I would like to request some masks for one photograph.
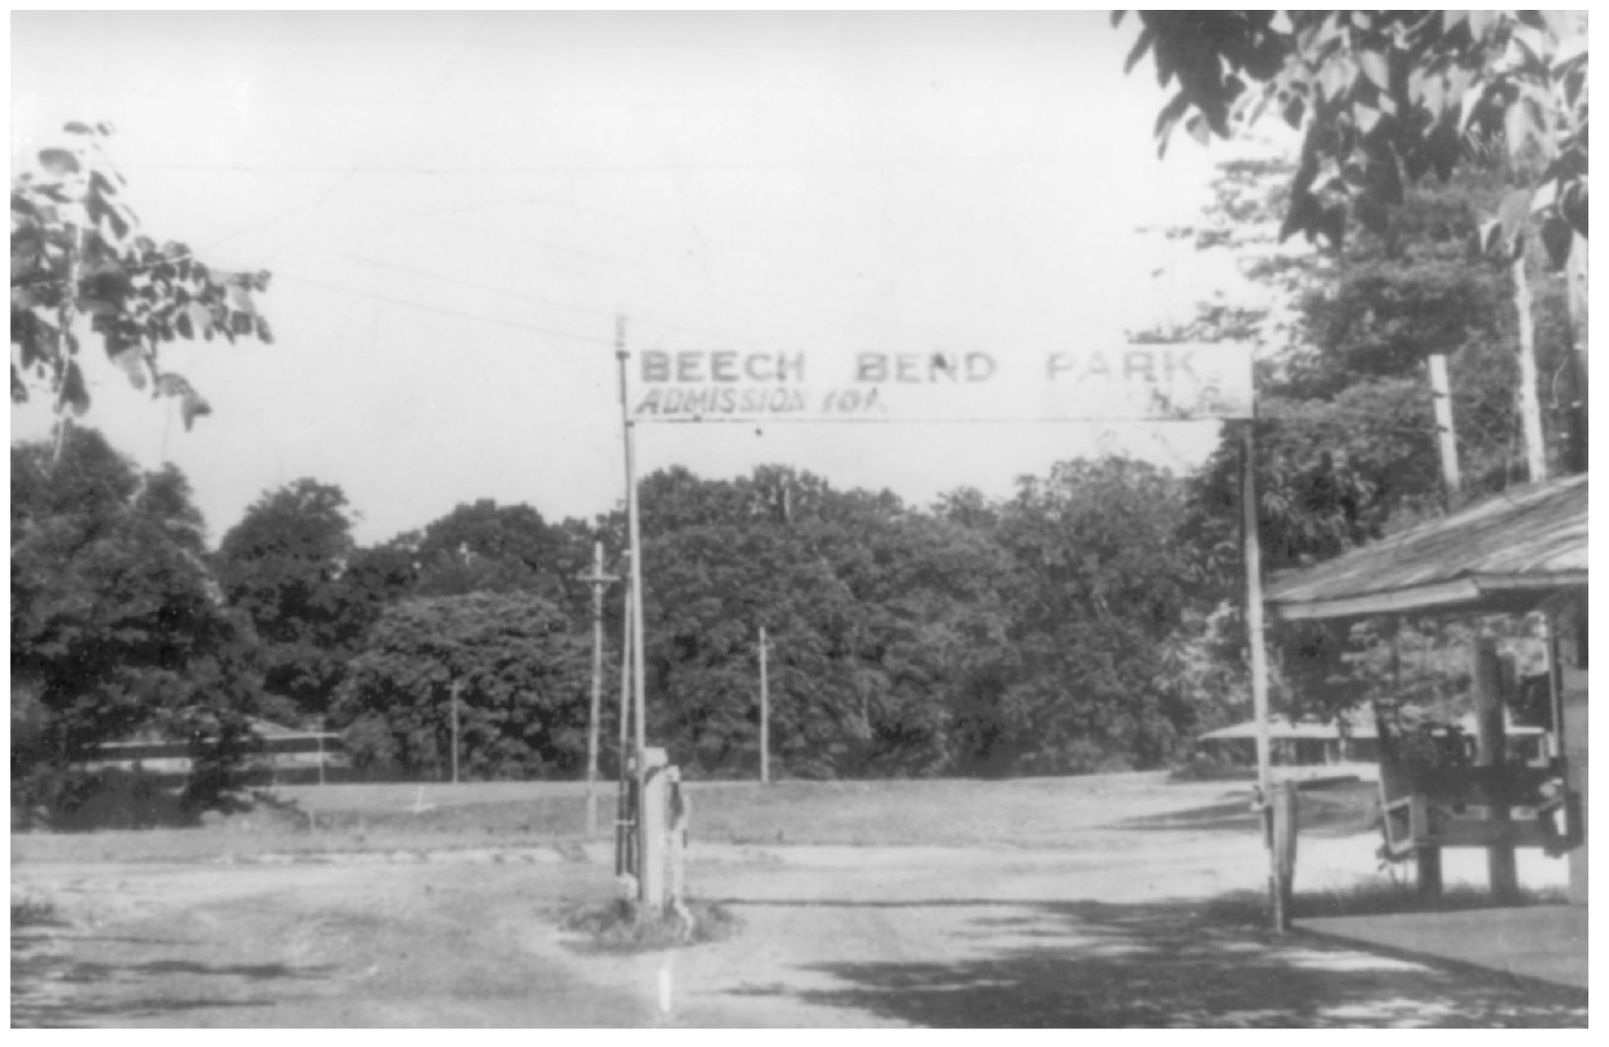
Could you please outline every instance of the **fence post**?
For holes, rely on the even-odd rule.
[[[1476,766],[1486,768],[1491,777],[1486,818],[1493,824],[1494,835],[1499,826],[1511,820],[1510,801],[1504,779],[1506,741],[1502,668],[1495,642],[1487,637],[1476,641],[1473,689],[1477,734]],[[1519,894],[1515,850],[1512,843],[1491,842],[1487,846],[1489,885],[1493,899],[1501,901],[1511,901]]]
[[[1297,842],[1297,787],[1295,781],[1287,781],[1272,791],[1272,823],[1273,878],[1271,886],[1275,930],[1283,932],[1290,927]]]

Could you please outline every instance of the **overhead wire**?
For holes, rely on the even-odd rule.
[[[547,251],[592,260],[609,266],[667,271],[667,267],[639,257],[630,258],[578,248],[533,236],[477,223],[456,221],[442,217],[442,212],[423,211],[378,201],[371,194],[353,201],[357,207],[401,215],[454,230],[491,233]],[[208,250],[253,230],[267,228],[318,209],[354,177],[374,172],[362,165],[299,168],[292,166],[184,164],[125,164],[130,167],[167,166],[182,169],[232,170],[272,179],[299,173],[335,173],[340,176],[311,201],[258,223],[237,228],[203,248]],[[687,325],[653,320],[650,316],[638,316],[638,321],[653,327],[732,342],[750,342],[752,337]],[[715,280],[705,264],[705,278],[721,290],[753,299],[805,303],[804,298],[757,287],[739,287]],[[676,232],[670,226],[588,208],[573,207],[576,211],[665,232]],[[949,328],[926,328],[929,337],[938,336],[945,344],[968,340]],[[706,169],[709,165],[666,164],[651,165],[653,170],[680,173],[685,170]],[[868,309],[838,309],[840,315],[857,319],[874,318],[879,315]],[[549,300],[541,304],[587,312],[596,311]],[[463,173],[496,173],[492,168],[464,168]],[[562,202],[549,199],[539,201],[553,207],[572,207]],[[866,277],[862,271],[841,270],[857,280]],[[551,170],[585,170],[593,168],[558,166]],[[808,304],[819,311],[824,303],[813,298]],[[739,247],[740,251],[758,256],[759,249]],[[452,284],[453,279],[415,271]],[[678,177],[678,187],[685,201],[686,189]],[[496,294],[509,292],[477,285]],[[458,173],[443,169],[429,173]],[[989,308],[988,303],[976,302],[981,308]]]
[[[331,283],[291,273],[279,273],[275,276],[297,283],[414,309],[542,334],[558,338],[582,342],[613,346],[613,338],[585,335],[574,332],[447,307],[427,304],[414,299],[408,299]]]
[[[551,307],[591,315],[613,318],[621,315],[621,310],[563,302],[559,300],[446,275],[348,252],[318,247],[306,248],[317,253],[342,258],[382,269]],[[731,341],[742,340],[742,335],[639,319],[655,328]]]
[[[374,211],[400,215],[463,231],[494,233],[506,239],[526,243],[539,249],[586,257],[610,266],[665,271],[667,267],[640,259],[576,249],[524,234],[477,224],[453,222],[427,214],[364,197],[355,202],[358,207]],[[634,321],[654,328],[691,334],[731,343],[751,343],[754,337],[710,329],[654,320],[651,316],[632,312]],[[767,290],[737,287],[721,283],[722,290],[753,299],[805,303],[820,312],[824,302]],[[839,315],[858,318],[875,317],[871,310],[837,308]],[[942,339],[953,341],[957,337],[953,331],[934,327],[929,331]],[[596,311],[596,307],[566,306],[579,311]],[[478,285],[481,289],[504,293],[501,289]],[[418,275],[440,276],[419,271]],[[608,315],[617,315],[617,311],[609,311]],[[445,278],[447,282],[454,282],[454,278]]]
[[[560,162],[501,165],[368,165],[294,164],[269,165],[199,161],[139,161],[128,164],[129,168],[258,174],[353,174],[377,176],[433,177],[460,175],[553,174],[659,174],[690,171],[751,171],[848,170],[978,163],[1056,163],[1081,159],[1078,153],[1031,153],[961,154],[808,161],[759,161],[591,163]]]

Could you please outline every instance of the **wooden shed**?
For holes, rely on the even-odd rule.
[[[1586,600],[1588,581],[1588,476],[1583,474],[1512,488],[1439,519],[1424,523],[1322,564],[1277,576],[1265,591],[1265,609],[1276,621],[1340,620],[1408,614],[1480,614],[1544,612],[1552,628],[1551,686],[1556,715],[1553,769],[1560,774],[1572,806],[1571,834],[1581,842],[1570,854],[1571,899],[1586,902],[1587,690]],[[1492,799],[1494,775],[1474,775],[1473,805],[1503,803]]]

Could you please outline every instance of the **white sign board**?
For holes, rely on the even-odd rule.
[[[1238,419],[1253,416],[1251,346],[1235,343],[1206,344],[1131,344],[1045,351],[923,353],[847,352],[779,352],[724,350],[647,350],[636,353],[628,368],[628,404],[631,418],[642,423],[729,422],[876,422]]]

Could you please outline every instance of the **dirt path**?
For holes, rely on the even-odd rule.
[[[1256,926],[1256,905],[1235,904],[1232,893],[1257,883],[1262,854],[1256,841],[1236,836],[1117,833],[1083,840],[1079,850],[799,847],[698,849],[691,879],[700,897],[719,901],[743,921],[732,939],[679,950],[634,955],[598,954],[559,928],[567,907],[606,900],[613,888],[601,854],[565,861],[555,852],[469,852],[362,857],[323,863],[13,865],[13,895],[50,901],[60,920],[13,929],[12,1021],[15,1026],[197,1026],[620,1027],[624,1026],[1585,1025],[1586,994],[1524,987],[1501,979],[1378,956],[1301,937],[1273,938]],[[1322,853],[1313,853],[1309,871],[1325,869]]]

